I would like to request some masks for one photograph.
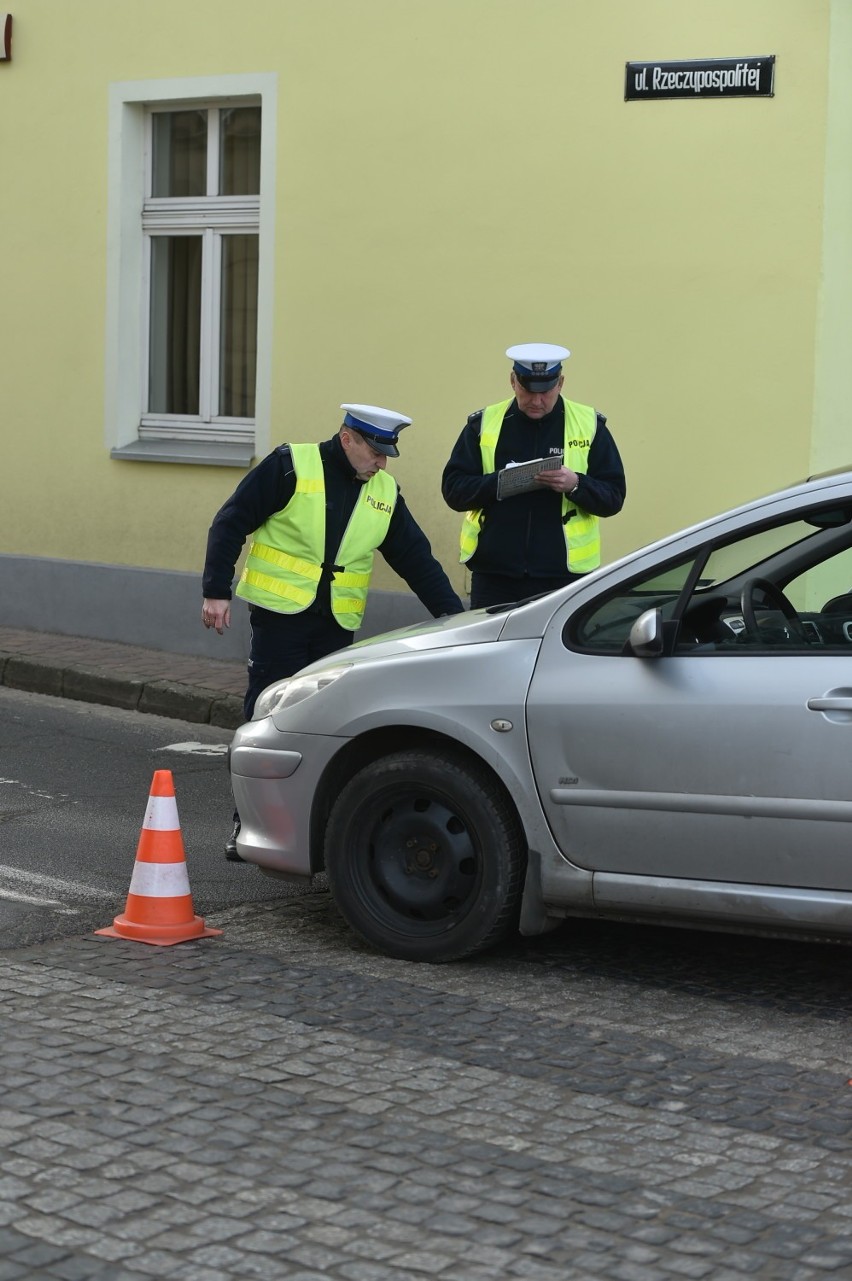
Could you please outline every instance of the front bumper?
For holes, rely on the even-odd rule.
[[[311,877],[310,825],[312,800],[324,769],[346,740],[329,736],[281,733],[270,719],[250,723],[237,730],[230,751],[229,762],[232,788],[241,823],[237,844],[238,853],[247,862],[296,878]]]

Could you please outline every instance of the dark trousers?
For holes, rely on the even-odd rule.
[[[568,572],[557,577],[534,577],[530,576],[516,577],[489,574],[473,571],[471,575],[470,608],[475,609],[518,602],[529,597],[553,591],[579,579],[582,575]]]
[[[250,720],[258,697],[265,688],[276,681],[292,675],[309,664],[351,644],[355,633],[341,627],[331,615],[308,612],[286,615],[252,606],[250,612],[251,639],[248,666],[248,685],[244,702],[245,720]]]

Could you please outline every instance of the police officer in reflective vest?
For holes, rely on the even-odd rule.
[[[511,602],[560,588],[601,564],[599,520],[621,511],[627,491],[621,457],[603,416],[593,408],[562,397],[562,361],[571,355],[563,346],[535,343],[510,347],[505,354],[513,361],[510,381],[514,396],[470,415],[443,472],[442,494],[449,507],[463,513],[460,560],[471,569],[471,609]],[[514,470],[515,465],[543,459],[549,464],[531,476]]]
[[[238,557],[249,534],[253,537],[236,593],[250,606],[251,639],[244,713],[250,720],[257,697],[266,686],[351,643],[363,617],[376,549],[435,617],[463,611],[463,606],[393,479],[385,470],[389,457],[399,457],[398,436],[412,419],[375,405],[342,405],[345,417],[337,435],[319,444],[282,444],[246,476],[215,517],[210,527],[203,581],[202,622],[220,634],[230,625],[231,586]],[[226,845],[226,856],[237,861],[238,814],[233,833]]]

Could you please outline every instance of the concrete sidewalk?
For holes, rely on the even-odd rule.
[[[102,704],[231,729],[243,723],[242,705],[246,682],[245,663],[234,661],[222,661],[111,642],[10,628],[0,626],[0,684],[13,688]]]

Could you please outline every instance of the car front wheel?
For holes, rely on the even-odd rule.
[[[325,861],[332,897],[348,924],[370,944],[391,957],[438,963],[460,958],[492,946],[509,931],[516,917],[522,892],[526,850],[516,814],[497,781],[482,766],[451,754],[414,749],[387,755],[363,767],[342,790],[331,811],[326,831]]]

